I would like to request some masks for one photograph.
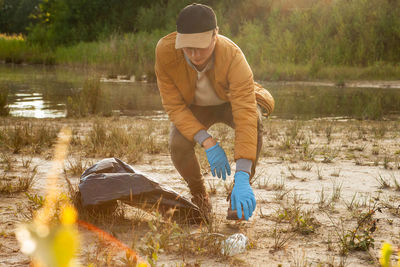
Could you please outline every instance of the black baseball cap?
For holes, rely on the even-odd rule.
[[[210,45],[213,33],[217,26],[216,16],[212,8],[206,5],[194,3],[189,5],[182,9],[178,16],[176,24],[178,33],[176,39],[175,48],[177,49],[185,47],[206,48]]]

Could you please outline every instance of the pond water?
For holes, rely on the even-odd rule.
[[[303,85],[276,83],[263,83],[264,87],[268,89],[274,97],[276,102],[275,110],[272,115],[277,118],[296,119],[308,119],[326,117],[342,117],[375,119],[390,118],[398,118],[400,114],[400,90],[388,88],[357,88]],[[81,91],[87,78],[100,77],[99,73],[87,72],[60,67],[28,66],[2,65],[0,67],[0,93],[8,91],[8,106],[12,116],[43,118],[54,118],[67,116],[67,108],[68,96],[75,102],[77,93]],[[115,112],[128,115],[148,114],[150,115],[163,114],[161,102],[157,87],[155,83],[130,82],[126,81],[114,82],[106,81],[100,83],[100,88],[109,109]]]

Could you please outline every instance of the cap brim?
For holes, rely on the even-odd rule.
[[[210,31],[199,33],[195,33],[187,34],[177,33],[175,45],[175,48],[178,49],[186,47],[199,48],[206,48],[210,45],[212,37],[214,30],[210,30]]]

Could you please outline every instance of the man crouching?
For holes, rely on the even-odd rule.
[[[156,48],[156,57],[155,70],[163,106],[172,123],[170,138],[170,150],[173,163],[180,174],[187,182],[195,204],[199,206],[205,216],[211,211],[211,207],[200,168],[194,149],[197,141],[205,150],[212,174],[224,180],[232,173],[225,151],[215,139],[207,131],[213,124],[221,122],[226,124],[235,129],[235,149],[234,158],[236,162],[236,170],[234,176],[234,185],[230,198],[231,203],[228,210],[228,219],[233,219],[232,210],[236,210],[235,214],[240,220],[243,216],[247,220],[251,217],[256,206],[256,200],[250,182],[255,173],[255,169],[262,146],[262,116],[258,104],[269,114],[274,109],[274,100],[267,90],[263,88],[253,80],[253,74],[240,48],[228,38],[218,34],[217,20],[214,11],[210,7],[200,4],[191,4],[182,9],[176,22],[177,32],[170,33],[159,41]]]

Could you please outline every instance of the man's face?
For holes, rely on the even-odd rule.
[[[201,68],[205,67],[205,66],[210,58],[214,50],[217,38],[217,33],[216,31],[212,38],[210,45],[206,48],[190,48],[192,47],[183,48],[183,51],[185,54],[196,67]]]

